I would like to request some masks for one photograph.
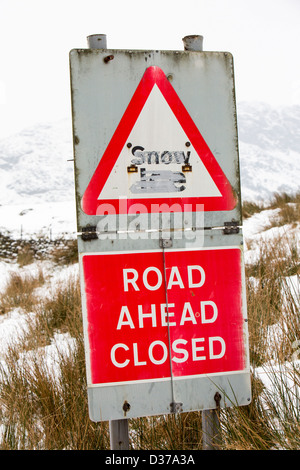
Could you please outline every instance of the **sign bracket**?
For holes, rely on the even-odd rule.
[[[238,221],[233,220],[229,222],[224,222],[223,234],[226,235],[234,234],[238,234],[239,232],[240,227],[239,226]]]

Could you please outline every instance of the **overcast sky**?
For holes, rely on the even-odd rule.
[[[70,49],[87,47],[86,36],[97,33],[107,34],[108,48],[123,49],[183,49],[182,37],[192,34],[204,35],[204,51],[230,51],[234,57],[237,101],[264,101],[275,106],[300,104],[300,70],[299,57],[300,35],[300,0],[150,0],[84,0],[0,0],[0,44],[1,50],[0,73],[0,138],[37,123],[53,121],[70,116],[69,53]]]

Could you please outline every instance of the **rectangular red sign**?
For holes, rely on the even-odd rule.
[[[182,250],[168,250],[163,255],[162,251],[149,251],[141,253],[95,253],[82,255],[91,377],[92,384],[120,383],[128,381],[155,380],[173,377],[185,377],[226,372],[241,371],[246,368],[242,287],[241,253],[239,248],[215,248],[186,251]]]

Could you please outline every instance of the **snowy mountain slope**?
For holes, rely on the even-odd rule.
[[[238,122],[242,196],[243,200],[251,200],[255,201],[268,199],[275,192],[295,192],[299,190],[300,172],[300,106],[274,108],[262,103],[240,103],[238,107]]]
[[[68,119],[51,124],[41,124],[24,130],[18,134],[2,140],[0,144],[0,165],[1,177],[0,196],[2,204],[11,204],[28,202],[32,203],[49,202],[60,202],[71,199],[74,195],[73,170],[73,163],[66,160],[72,159],[72,142],[71,125]]]
[[[20,133],[0,141],[0,231],[10,231],[14,237],[20,237],[21,232],[23,237],[43,234],[48,236],[51,231],[51,236],[60,236],[63,232],[76,232],[75,209],[75,198],[73,161],[68,161],[73,159],[72,138],[72,127],[69,119],[65,119],[55,123],[43,124],[25,129]]]
[[[41,231],[48,235],[50,228],[53,234],[68,231],[76,232],[73,161],[69,161],[73,156],[71,122],[69,118],[55,123],[37,125],[0,141],[0,230],[11,230],[16,236],[35,233]],[[256,201],[268,199],[276,191],[292,192],[299,190],[300,172],[300,106],[273,108],[266,104],[258,103],[239,103],[238,108],[238,120],[242,199]]]

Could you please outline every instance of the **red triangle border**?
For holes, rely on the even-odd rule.
[[[100,215],[104,213],[125,214],[136,213],[136,204],[139,205],[138,213],[143,206],[142,212],[151,213],[156,211],[151,210],[155,204],[173,206],[172,211],[182,211],[187,207],[192,207],[192,211],[198,210],[211,211],[218,211],[231,210],[237,205],[237,199],[232,187],[182,102],[161,68],[157,66],[147,68],[106,149],[88,185],[82,198],[82,210],[89,215]],[[218,197],[179,197],[122,199],[122,203],[117,199],[97,200],[125,144],[127,139],[139,116],[155,84],[157,85],[196,151],[219,190],[222,196]],[[160,212],[169,211],[164,209],[162,205]]]

